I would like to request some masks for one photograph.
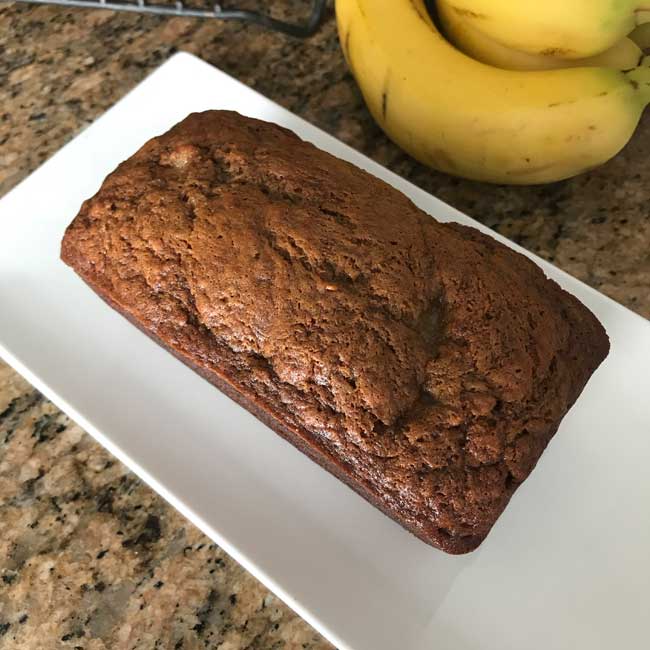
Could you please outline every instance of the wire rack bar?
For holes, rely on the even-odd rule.
[[[25,3],[92,9],[102,9],[168,16],[178,16],[208,19],[233,20],[252,23],[266,28],[296,37],[303,38],[311,36],[318,30],[323,18],[327,0],[313,0],[310,16],[302,23],[295,23],[283,21],[262,13],[248,10],[226,9],[218,2],[210,8],[203,9],[186,6],[181,0],[177,0],[174,4],[165,5],[144,0],[17,0]]]

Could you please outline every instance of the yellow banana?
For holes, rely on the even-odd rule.
[[[374,118],[394,141],[421,162],[448,173],[483,181],[514,184],[546,183],[570,177],[599,165],[615,155],[633,134],[643,109],[650,101],[650,68],[640,67],[627,73],[605,68],[577,68],[543,71],[506,71],[477,62],[458,51],[439,33],[430,18],[422,0],[335,0],[340,40],[347,60]]]
[[[592,67],[609,67],[621,70],[626,70],[636,67],[642,58],[642,51],[632,38],[623,38],[608,50],[592,57],[580,59],[564,59],[548,54],[535,54],[512,49],[491,38],[477,28],[474,21],[468,20],[462,12],[458,12],[450,3],[451,0],[437,0],[436,7],[441,24],[448,39],[464,53],[481,62],[501,68],[513,70],[540,70],[587,66]]]
[[[650,9],[650,0],[448,0],[451,6],[478,29],[500,43],[514,49],[535,54],[542,54],[564,58],[585,58],[605,51],[632,31],[636,25],[649,19],[644,10]]]

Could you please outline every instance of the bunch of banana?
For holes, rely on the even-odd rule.
[[[650,0],[448,0],[449,6],[483,33],[498,42],[513,49],[534,54],[546,54],[568,59],[589,57],[605,51],[613,46],[647,18],[645,11],[650,9]]]
[[[374,118],[394,141],[421,162],[448,173],[482,181],[513,184],[533,184],[561,180],[598,166],[619,152],[633,134],[645,106],[650,102],[650,57],[641,57],[649,35],[626,39],[625,35],[634,29],[639,16],[630,0],[546,0],[534,3],[521,0],[445,0],[439,12],[451,36],[470,56],[457,49],[439,32],[423,0],[335,0],[340,39],[347,60]],[[609,32],[599,23],[600,34],[582,35],[561,49],[553,37],[560,33],[569,40],[571,26],[584,28],[588,6],[592,13],[617,4],[616,18],[626,13],[618,22],[608,15]],[[510,14],[519,12],[541,16],[534,39],[525,35],[535,31],[532,26],[512,28],[512,41],[504,45],[503,29],[488,33],[474,24],[484,18],[488,25],[517,24]],[[599,58],[577,63],[566,59],[592,56],[601,51]],[[517,57],[508,49],[510,45],[520,46]],[[543,25],[556,25],[555,31]],[[605,37],[615,32],[616,38]]]
[[[609,67],[621,70],[632,69],[638,65],[643,55],[642,50],[631,37],[624,37],[606,50],[593,56],[582,58],[564,58],[558,55],[556,50],[547,50],[535,53],[513,49],[503,44],[480,30],[480,24],[478,20],[469,16],[452,4],[456,0],[438,0],[436,4],[439,18],[445,34],[450,41],[466,54],[477,60],[487,64],[506,69],[519,70],[534,70],[555,69],[571,67]]]

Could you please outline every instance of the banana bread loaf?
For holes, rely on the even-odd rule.
[[[592,314],[525,257],[469,227],[435,222],[396,190],[371,175],[308,144],[286,129],[229,112],[210,111],[191,115],[167,133],[148,142],[105,180],[97,195],[85,202],[63,238],[61,256],[98,294],[133,323],[400,524],[428,543],[453,554],[471,551],[482,542],[519,484],[528,476],[565,415],[609,350],[608,336]]]

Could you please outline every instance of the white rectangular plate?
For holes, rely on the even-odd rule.
[[[466,557],[450,557],[417,541],[114,313],[59,258],[60,239],[83,200],[93,194],[109,171],[151,137],[163,132],[190,112],[223,107],[286,126],[304,138],[388,181],[434,217],[483,227],[223,73],[188,54],[179,54],[171,59],[0,202],[0,354],[55,403],[341,649],[358,650],[591,650],[646,647],[650,594],[650,323],[535,257],[548,274],[588,305],[604,323],[612,340],[612,352],[569,415],[530,479],[523,485],[481,549]]]

